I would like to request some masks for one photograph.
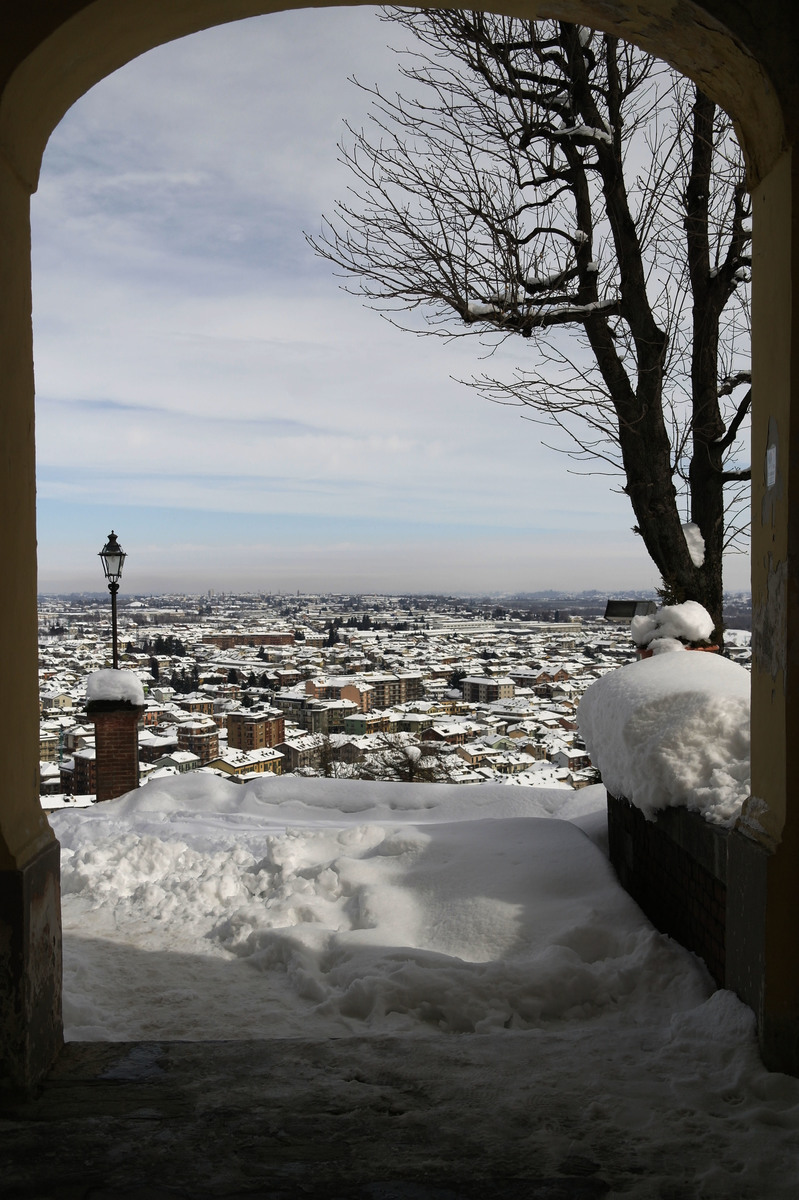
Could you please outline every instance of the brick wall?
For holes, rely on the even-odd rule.
[[[89,704],[88,709],[89,720],[95,724],[96,764],[96,798],[99,802],[117,797],[138,787],[139,782],[138,735],[138,722],[143,709],[125,702],[97,701]]]
[[[725,987],[727,976],[727,856],[729,831],[709,823],[699,814],[684,808],[670,808],[659,813],[656,820],[647,821],[641,812],[627,801],[608,795],[608,820],[610,858],[622,885],[636,901],[655,926],[703,958],[714,980]]]
[[[626,801],[608,795],[608,824],[610,857],[623,887],[630,893],[656,927],[702,957],[716,983],[733,991],[754,1010],[760,1030],[764,1023],[766,930],[769,853],[737,828],[726,829],[709,823],[699,814],[680,807],[664,810],[651,822]]]

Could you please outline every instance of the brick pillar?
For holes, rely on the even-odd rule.
[[[88,716],[95,726],[96,760],[96,801],[100,802],[117,797],[139,787],[138,722],[144,708],[122,700],[98,700],[88,703]]]

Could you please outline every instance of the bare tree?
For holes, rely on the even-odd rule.
[[[382,733],[379,737],[379,748],[368,755],[360,770],[360,778],[370,780],[385,780],[410,783],[450,782],[452,772],[446,751],[440,744],[416,740],[402,734]]]
[[[534,367],[504,379],[485,374],[470,382],[495,401],[524,405],[530,418],[557,427],[569,440],[556,446],[596,469],[621,473],[641,537],[662,578],[664,599],[698,599],[722,628],[722,553],[742,534],[749,468],[739,461],[750,406],[748,300],[750,213],[742,163],[729,121],[711,100],[667,67],[614,37],[561,21],[532,22],[472,12],[390,9],[383,15],[415,38],[401,69],[412,95],[390,97],[373,87],[369,130],[353,130],[341,156],[352,172],[349,196],[310,244],[351,278],[350,290],[387,313],[415,311],[414,330],[448,337],[476,333],[497,347],[512,333],[531,340],[536,350]]]

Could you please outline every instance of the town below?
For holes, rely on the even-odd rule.
[[[606,599],[597,593],[470,599],[443,596],[215,595],[136,596],[119,601],[119,666],[139,678],[146,696],[138,730],[140,784],[195,770],[241,784],[266,773],[405,782],[488,783],[578,789],[600,779],[577,731],[576,709],[583,692],[601,675],[636,658],[628,622],[605,619]],[[110,607],[103,594],[40,597],[41,797],[45,809],[93,803],[96,791],[95,728],[87,719],[87,679],[111,664]],[[749,665],[749,595],[727,597],[727,654],[744,665]]]

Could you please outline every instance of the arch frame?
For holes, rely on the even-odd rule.
[[[793,785],[792,745],[799,727],[799,502],[799,305],[799,170],[795,153],[799,92],[794,64],[799,58],[799,41],[789,0],[648,0],[547,0],[539,5],[507,0],[489,7],[512,15],[560,17],[614,32],[652,51],[695,80],[733,117],[745,152],[754,204],[753,602],[755,637],[753,676],[753,794],[741,821],[741,860],[756,862],[746,940],[757,948],[740,967],[740,991],[756,1009],[766,1062],[799,1073],[799,958],[793,953],[799,915],[799,801]],[[29,1085],[41,1076],[60,1046],[60,932],[57,908],[57,845],[38,801],[38,737],[34,397],[30,262],[30,204],[48,137],[68,108],[97,81],[153,47],[204,28],[301,4],[246,0],[41,0],[32,14],[26,0],[5,0],[0,17],[0,499],[5,519],[0,535],[7,582],[0,599],[0,656],[6,668],[6,687],[0,691],[0,789],[0,895],[6,899],[0,926],[0,988],[19,1020],[14,1039],[0,1042],[2,1067],[18,1084]]]

